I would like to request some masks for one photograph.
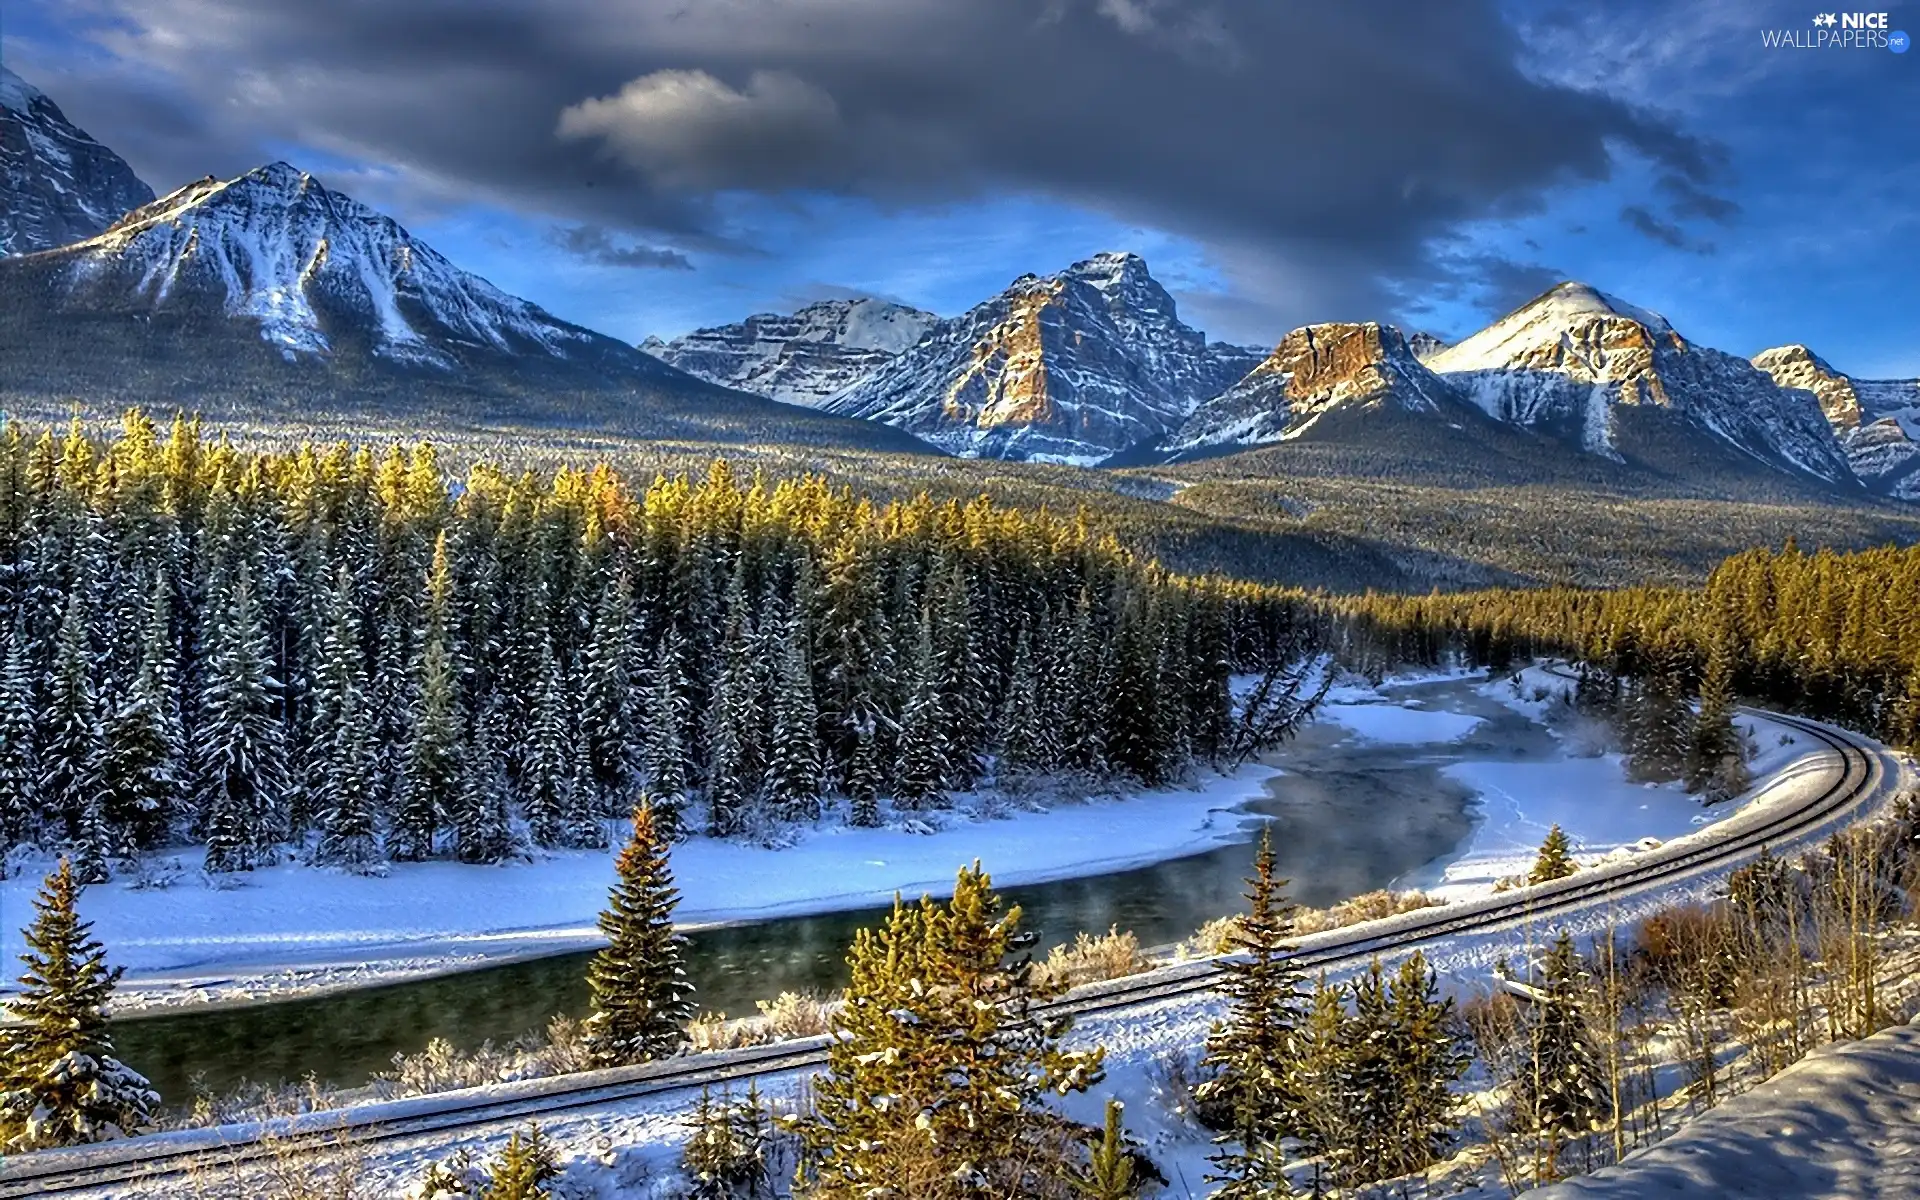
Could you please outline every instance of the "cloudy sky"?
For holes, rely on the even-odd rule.
[[[1861,376],[1920,373],[1920,52],[1765,49],[1763,29],[1811,30],[1811,8],[1769,0],[1669,3],[1191,0],[8,0],[0,54],[161,190],[283,158],[397,217],[460,263],[568,318],[635,341],[834,295],[879,294],[951,315],[1029,271],[1046,272],[1105,248],[1140,251],[1194,323],[1228,340],[1267,343],[1308,320],[1383,318],[1457,337],[1560,278],[1578,278],[1664,313],[1693,338],[1742,353],[1797,339]],[[1884,0],[1892,27],[1920,30],[1920,0]]]

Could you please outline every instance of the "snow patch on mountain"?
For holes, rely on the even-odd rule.
[[[939,319],[935,314],[873,298],[829,300],[809,305],[792,314],[759,313],[735,324],[701,329],[671,341],[650,339],[640,348],[683,370],[714,383],[789,403],[817,407],[867,378],[894,357],[913,346]]]
[[[1818,403],[1810,393],[1777,385],[1767,373],[1744,359],[1686,341],[1663,316],[1578,283],[1563,283],[1458,344],[1432,356],[1429,365],[1495,419],[1574,437],[1589,451],[1619,458],[1618,426],[1621,409],[1638,406],[1664,409],[1767,465],[1808,474],[1831,483],[1853,484],[1853,472]]]
[[[217,305],[226,316],[254,321],[262,338],[289,357],[329,354],[343,341],[366,342],[374,354],[399,362],[448,369],[468,353],[561,358],[619,343],[562,321],[460,269],[394,221],[285,163],[274,163],[230,180],[202,179],[128,214],[103,234],[63,251],[71,263],[67,284],[73,292],[126,292],[136,304],[154,307]]]
[[[119,156],[70,122],[50,97],[8,69],[0,65],[0,256],[31,253],[65,245],[100,233],[125,211],[154,200],[154,193]]]

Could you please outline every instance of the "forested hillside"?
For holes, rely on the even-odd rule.
[[[1875,733],[1890,743],[1920,748],[1920,547],[1886,548],[1855,553],[1805,552],[1790,542],[1781,550],[1756,549],[1725,560],[1699,589],[1636,588],[1602,591],[1556,588],[1405,597],[1376,594],[1331,602],[1346,652],[1373,661],[1437,662],[1448,650],[1463,650],[1476,661],[1502,668],[1520,654],[1567,654],[1616,678],[1638,678],[1676,694],[1722,690]]]
[[[900,811],[937,806],[985,777],[1062,771],[1155,783],[1236,749],[1228,672],[1285,658],[1302,636],[1294,602],[1248,585],[1169,575],[1078,520],[923,497],[879,504],[813,477],[741,479],[718,460],[703,478],[661,476],[636,486],[605,466],[536,472],[479,462],[452,480],[429,445],[244,450],[177,420],[169,431],[133,412],[113,441],[8,424],[0,435],[0,842],[71,846],[91,879],[142,847],[203,842],[210,871],[244,870],[292,854],[353,868],[446,855],[486,863],[538,845],[600,845],[606,820],[646,795],[677,829],[727,836],[841,805],[854,823],[877,823],[885,797]]]

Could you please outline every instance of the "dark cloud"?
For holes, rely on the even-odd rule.
[[[1668,199],[1670,209],[1675,217],[1683,219],[1703,219],[1726,225],[1743,210],[1739,204],[1728,198],[1711,193],[1686,178],[1667,174],[1658,180],[1657,188]]]
[[[400,170],[424,205],[485,198],[527,212],[712,251],[745,250],[759,239],[727,218],[728,193],[809,190],[899,205],[949,202],[1006,190],[1044,196],[1203,241],[1233,283],[1233,295],[1192,301],[1237,309],[1236,327],[1381,314],[1405,288],[1445,278],[1450,266],[1433,247],[1466,222],[1538,212],[1550,188],[1609,177],[1620,153],[1644,158],[1700,205],[1722,164],[1717,152],[1642,109],[1520,69],[1521,47],[1492,0],[1383,0],[1369,5],[1248,3],[1225,0],[412,0],[88,0],[93,40],[130,66],[88,110],[94,133],[126,149],[156,186],[277,156],[288,143]]]
[[[554,232],[551,238],[555,244],[586,261],[599,265],[628,268],[691,270],[693,265],[686,255],[672,249],[636,244],[626,245],[617,240],[603,227],[587,225],[565,227]]]
[[[1621,208],[1620,217],[1622,223],[1651,240],[1674,249],[1694,253],[1711,254],[1715,248],[1712,243],[1695,241],[1678,225],[1662,220],[1643,205],[1628,205]]]

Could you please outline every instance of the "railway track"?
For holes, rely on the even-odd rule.
[[[198,1174],[216,1174],[307,1148],[328,1148],[348,1139],[360,1146],[397,1145],[653,1096],[819,1067],[826,1061],[826,1037],[815,1038],[490,1088],[484,1095],[425,1097],[251,1124],[148,1137],[0,1159],[0,1197],[57,1196],[127,1185],[141,1188]],[[1412,952],[1444,938],[1542,923],[1735,865],[1763,848],[1782,848],[1810,836],[1859,807],[1876,793],[1884,770],[1873,746],[1859,737],[1803,719],[1766,712],[1766,719],[1794,729],[1835,751],[1840,769],[1814,799],[1788,809],[1735,814],[1710,830],[1616,864],[1593,867],[1565,879],[1470,901],[1304,938],[1294,953],[1307,973],[1363,965],[1373,957]],[[1217,970],[1204,959],[1085,987],[1047,1007],[1078,1018],[1101,1016],[1209,992]]]

